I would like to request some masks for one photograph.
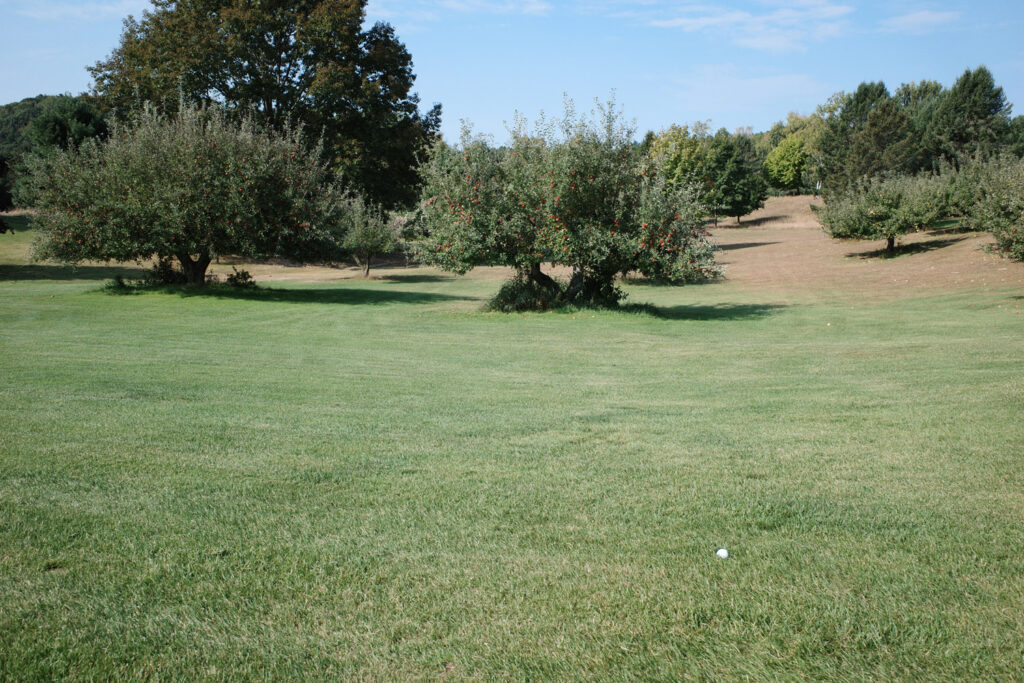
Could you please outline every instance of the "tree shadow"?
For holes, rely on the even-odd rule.
[[[888,259],[902,256],[929,252],[946,247],[966,239],[968,236],[963,236],[897,245],[893,250],[889,250],[884,247],[866,252],[857,252],[845,254],[846,258],[871,259]]]
[[[682,305],[666,307],[660,307],[649,304],[628,304],[619,308],[625,312],[649,315],[660,319],[671,320],[705,321],[753,319],[766,317],[790,306],[779,304],[722,304],[700,305]]]
[[[0,281],[39,280],[69,281],[74,280],[102,280],[120,277],[124,279],[142,279],[149,273],[146,269],[135,267],[113,266],[36,265],[0,265]]]
[[[622,283],[632,286],[651,288],[677,288],[683,285],[676,284],[662,280],[648,278],[641,275],[631,274],[621,279]],[[726,277],[722,275],[715,278],[709,278],[685,283],[686,287],[709,285],[722,282]]]
[[[729,228],[738,229],[756,227],[764,224],[777,221],[785,216],[771,215],[769,216],[763,216],[756,218],[745,218],[739,223],[732,221],[727,224],[720,220],[719,225],[720,228]]]
[[[779,243],[775,241],[766,241],[762,242],[748,242],[729,244],[719,244],[717,248],[724,251],[728,251],[777,244]]]
[[[30,222],[30,216],[26,214],[4,214],[0,216],[0,234],[7,232],[14,233],[27,231],[31,229]]]
[[[128,295],[150,292],[173,294],[186,298],[197,297],[282,303],[334,304],[355,305],[415,304],[435,303],[449,301],[478,301],[473,297],[461,296],[436,293],[354,288],[282,289],[258,287],[237,287],[219,284],[208,284],[202,287],[186,286],[135,286],[107,289],[111,294]]]
[[[399,274],[387,274],[378,277],[379,281],[411,284],[440,282],[453,281],[456,277],[448,275],[426,274],[411,274],[407,275]]]

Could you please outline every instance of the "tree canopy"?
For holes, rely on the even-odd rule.
[[[695,188],[698,199],[706,205],[716,218],[721,214],[738,218],[763,205],[766,195],[766,187],[761,172],[759,155],[750,136],[742,132],[731,136],[724,128],[711,135],[706,124],[698,122],[692,126],[671,126],[653,138],[648,146],[648,156],[669,183],[678,186],[689,185]]]
[[[40,112],[27,126],[26,134],[34,149],[51,148],[59,148],[64,149],[81,144],[84,140],[94,137],[104,137],[108,132],[108,126],[95,105],[83,98],[64,95],[45,99]]]
[[[632,130],[621,122],[620,115],[610,103],[593,119],[576,116],[570,105],[563,120],[528,132],[521,120],[513,130],[511,147],[499,150],[465,131],[460,148],[439,144],[426,170],[427,184],[417,251],[425,261],[459,273],[478,265],[509,265],[516,269],[519,281],[543,293],[540,305],[557,303],[610,305],[621,297],[613,281],[620,272],[637,271],[653,278],[680,283],[716,276],[712,247],[703,228],[704,207],[697,201],[691,185],[670,185],[633,149]],[[540,270],[545,261],[571,268],[570,281],[563,286]]]
[[[390,26],[382,22],[363,30],[366,0],[153,0],[153,7],[139,19],[127,18],[120,44],[108,58],[93,65],[94,93],[121,118],[151,102],[172,111],[182,96],[188,101],[214,101],[253,117],[261,124],[281,129],[288,121],[305,124],[312,137],[322,134],[328,161],[343,173],[347,181],[375,203],[389,208],[412,203],[417,195],[417,156],[431,146],[440,122],[440,105],[422,115],[417,95],[412,92],[414,78],[411,57]]]
[[[793,191],[799,190],[803,185],[803,177],[807,162],[807,155],[802,137],[795,133],[788,136],[769,153],[764,163],[764,171],[767,179],[773,186],[784,190]]]
[[[344,207],[341,195],[317,149],[306,150],[299,132],[264,130],[250,120],[232,122],[219,107],[197,109],[187,105],[172,117],[145,109],[126,125],[116,128],[107,140],[88,139],[79,147],[29,157],[27,182],[36,212],[33,222],[39,233],[35,256],[74,263],[84,260],[136,261],[146,259],[177,260],[189,283],[202,284],[210,261],[218,255],[235,254],[251,258],[271,257],[318,258],[334,254],[339,211]]]

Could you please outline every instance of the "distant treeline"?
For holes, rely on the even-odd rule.
[[[93,100],[86,95],[78,96],[63,95],[53,96],[39,95],[0,107],[0,210],[7,210],[13,207],[13,189],[17,176],[18,167],[26,153],[54,147],[63,148],[94,136],[106,136],[107,124]]]
[[[838,92],[808,117],[790,113],[786,121],[778,123],[765,133],[754,134],[755,146],[763,155],[766,174],[776,187],[798,190],[822,189],[825,194],[844,191],[863,179],[889,174],[913,174],[936,171],[948,163],[957,168],[963,159],[1001,155],[1024,156],[1024,116],[1011,117],[1012,107],[988,69],[983,66],[964,72],[949,89],[930,79],[901,85],[891,93],[883,82],[862,82],[852,93]],[[787,170],[783,178],[771,172]]]

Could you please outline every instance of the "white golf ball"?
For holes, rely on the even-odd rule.
[[[717,549],[716,555],[722,559],[726,559],[730,556],[728,550],[724,548]]]

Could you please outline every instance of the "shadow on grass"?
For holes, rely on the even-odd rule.
[[[967,239],[967,236],[963,236],[912,243],[898,245],[891,251],[884,247],[866,252],[858,252],[846,254],[846,258],[873,259],[871,258],[884,259],[894,258],[902,256],[928,252],[943,248]]]
[[[684,285],[669,283],[662,280],[648,278],[638,274],[631,274],[622,280],[622,284],[627,284],[631,286],[650,288],[677,288]],[[723,275],[716,278],[712,278],[686,283],[686,287],[709,285],[722,282],[726,279]]]
[[[719,244],[718,248],[724,251],[739,250],[737,249],[751,248],[776,244],[779,243],[774,241],[766,241],[762,242],[749,242],[729,244]]]
[[[455,276],[440,275],[432,274],[410,274],[408,275],[398,274],[379,275],[379,281],[385,282],[406,283],[410,284],[425,283],[442,282],[454,280]]]
[[[7,232],[13,233],[22,232],[30,230],[30,216],[23,214],[6,214],[0,216],[0,234]]]
[[[959,234],[977,232],[977,230],[968,226],[963,224],[963,219],[955,218],[938,221],[930,226],[931,229],[925,233],[931,236],[935,236],[949,234]]]
[[[398,291],[385,289],[367,289],[347,287],[324,289],[283,289],[256,287],[244,288],[220,284],[209,284],[203,287],[181,286],[134,286],[121,288],[109,287],[104,290],[115,295],[130,295],[150,292],[172,294],[187,298],[196,297],[285,303],[337,304],[354,305],[412,304],[434,303],[448,301],[477,301],[473,297],[469,297],[423,292]]]
[[[659,307],[649,304],[625,304],[619,309],[624,312],[649,315],[660,319],[671,320],[683,320],[698,321],[756,319],[770,316],[789,306],[778,304],[726,304],[704,305],[682,305],[666,307]]]
[[[766,223],[776,222],[782,218],[786,218],[786,216],[772,215],[750,219],[745,218],[739,223],[732,221],[727,224],[723,221],[720,221],[720,227],[727,228],[746,228],[757,227]]]
[[[118,266],[81,266],[59,265],[0,265],[0,281],[39,280],[67,281],[74,280],[97,280],[112,279],[119,276],[124,279],[139,279],[145,277],[148,271],[142,268]]]

